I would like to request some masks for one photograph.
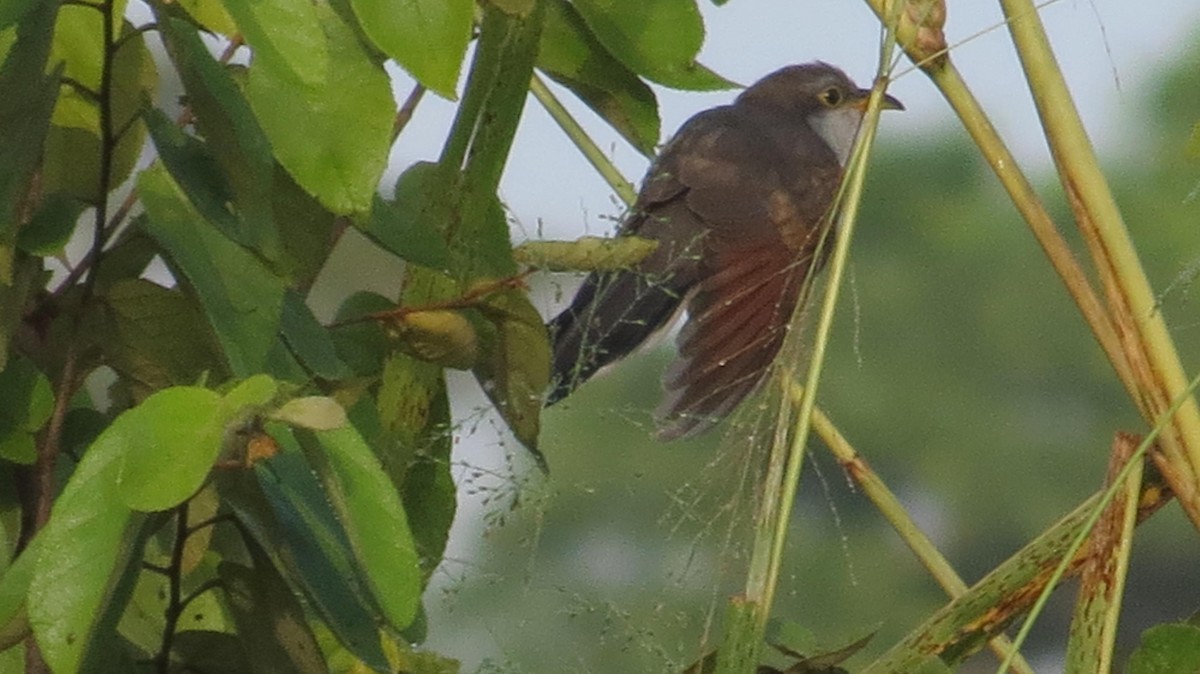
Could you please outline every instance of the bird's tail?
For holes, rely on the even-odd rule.
[[[553,365],[552,386],[545,404],[550,405],[562,399],[606,365],[632,352],[669,323],[681,304],[690,284],[678,279],[653,278],[630,271],[591,273],[568,307],[548,323],[548,327],[553,343]]]

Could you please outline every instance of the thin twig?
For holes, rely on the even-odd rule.
[[[187,520],[188,514],[188,505],[187,501],[176,508],[176,528],[167,575],[168,583],[168,604],[164,613],[165,620],[159,650],[154,659],[156,671],[160,674],[169,674],[170,666],[170,655],[179,619],[185,606],[182,595],[182,567],[188,532]]]
[[[411,119],[417,106],[426,92],[426,88],[420,84],[416,84],[397,112],[394,120],[391,141],[394,143]]]
[[[527,270],[518,274],[471,288],[460,297],[449,300],[413,306],[403,306],[367,314],[363,316],[348,319],[330,324],[329,328],[338,328],[353,324],[371,321],[382,321],[398,319],[413,313],[432,311],[475,308],[479,305],[481,299],[487,296],[504,290],[524,287],[526,278],[532,274],[535,270]]]
[[[637,196],[636,190],[622,175],[576,120],[571,115],[536,73],[530,81],[530,91],[553,119],[625,204],[630,207],[635,201]]]

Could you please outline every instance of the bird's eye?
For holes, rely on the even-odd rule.
[[[822,92],[819,96],[820,99],[823,104],[829,107],[836,107],[842,100],[842,95],[840,90],[834,87],[832,87]]]

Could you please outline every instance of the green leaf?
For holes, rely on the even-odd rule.
[[[195,290],[216,333],[233,373],[238,376],[246,376],[260,370],[277,335],[284,291],[284,283],[246,250],[223,236],[197,213],[179,187],[161,167],[152,167],[141,173],[138,185],[148,216],[146,230],[159,242],[174,264]]]
[[[39,553],[30,583],[27,609],[30,622],[45,660],[54,672],[74,672],[80,668],[92,644],[93,631],[105,616],[107,602],[114,594],[130,559],[139,555],[141,547],[137,533],[145,517],[131,512],[121,499],[118,478],[129,435],[139,426],[135,409],[119,417],[96,441],[83,457],[55,503],[48,523],[38,536]]]
[[[10,285],[13,280],[13,245],[16,241],[19,223],[26,208],[30,182],[42,156],[52,111],[58,94],[57,77],[44,75],[50,50],[50,27],[54,21],[56,7],[49,3],[42,3],[38,11],[25,14],[17,28],[17,38],[11,58],[5,59],[0,70],[0,91],[17,92],[22,94],[0,96],[0,285]],[[12,10],[28,12],[28,7]]]
[[[1188,624],[1163,624],[1152,627],[1143,633],[1140,644],[1131,656],[1126,670],[1127,674],[1171,674],[1194,673],[1200,671],[1200,627]]]
[[[374,669],[387,670],[389,666],[381,647],[377,625],[382,619],[360,582],[361,574],[349,551],[350,544],[331,510],[319,483],[297,448],[291,434],[281,427],[275,437],[280,441],[283,451],[256,466],[252,474],[239,471],[217,475],[217,481],[223,502],[229,505],[247,531],[272,558],[272,562],[296,589],[303,592],[311,605],[345,647]]]
[[[391,94],[390,81],[382,66],[372,62],[355,35],[328,6],[313,3],[322,31],[319,39],[309,47],[315,52],[328,53],[328,66],[316,71],[282,59],[271,51],[257,53],[248,77],[247,97],[278,158],[297,183],[335,213],[346,214],[368,211],[387,161],[395,106]],[[291,31],[289,24],[279,24],[278,30]],[[241,16],[234,16],[242,26]]]
[[[350,0],[364,32],[379,48],[428,88],[451,100],[455,98],[455,87],[470,35],[474,6],[473,0]]]
[[[349,538],[352,550],[364,572],[375,599],[390,624],[397,629],[404,629],[414,620],[420,601],[422,577],[412,536],[400,498],[376,456],[351,425],[339,429],[314,433],[317,442],[302,442],[305,454],[320,479],[330,502]]]
[[[320,14],[316,3],[285,0],[257,0],[253,2],[223,2],[224,7],[228,10],[247,42],[254,50],[254,67],[258,68],[262,63],[269,62],[275,68],[286,69],[303,85],[318,85],[336,68],[321,22],[329,17]]]
[[[175,387],[160,391],[122,415],[104,435],[109,441],[122,443],[121,465],[117,477],[123,502],[131,508],[147,512],[165,510],[181,503],[199,489],[221,449],[225,428],[221,396],[210,390],[194,387]]]
[[[210,31],[229,36],[239,33],[239,29],[221,0],[176,0],[177,4],[197,23]]]
[[[643,155],[653,157],[660,133],[660,122],[656,97],[651,89],[629,69],[610,54],[593,34],[574,6],[564,0],[551,0],[547,5],[545,25],[541,38],[537,66],[553,79],[573,92],[615,129]]]
[[[305,619],[303,608],[265,554],[252,541],[248,541],[254,566],[250,568],[228,561],[219,563],[218,573],[224,587],[227,605],[237,626],[239,635],[246,646],[246,656],[254,672],[286,674],[322,674],[328,671],[315,638]]]
[[[197,127],[219,169],[211,180],[224,180],[233,194],[232,207],[239,220],[241,235],[233,238],[255,247],[269,260],[277,259],[280,254],[272,200],[275,163],[270,144],[241,91],[227,70],[215,60],[201,40],[195,28],[178,19],[160,16],[159,24],[168,53],[180,74]],[[208,184],[217,197],[221,195],[220,186],[204,180],[208,170],[204,165],[195,166],[196,153],[185,151],[194,145],[181,141],[172,142],[166,133],[158,133],[154,140],[170,169],[181,162],[197,180],[181,183],[189,192],[197,185]],[[178,145],[183,152],[172,151]]]
[[[0,578],[0,652],[24,640],[30,634],[31,629],[26,608],[28,591],[40,556],[41,544],[41,536],[35,536],[29,545],[9,566]]]
[[[104,318],[103,329],[98,342],[108,364],[120,375],[138,387],[134,390],[144,395],[169,386],[195,383],[205,372],[224,371],[223,362],[211,342],[211,333],[195,300],[179,290],[168,289],[143,279],[126,279],[115,283],[99,295]]]
[[[501,414],[518,440],[529,449],[544,469],[545,462],[537,446],[544,392],[549,384],[551,353],[548,337],[540,316],[525,294],[516,290],[507,290],[487,295],[480,309],[495,326],[496,332],[474,372],[485,392]]]
[[[279,386],[269,375],[259,374],[250,377],[240,382],[225,395],[222,405],[222,412],[228,419],[240,419],[243,415],[243,411],[248,409],[252,411],[267,405],[278,395]]]
[[[734,84],[717,75],[694,60],[704,41],[704,25],[695,0],[656,0],[652,3],[633,0],[576,0],[572,3],[586,21],[594,34],[610,53],[635,72],[661,84],[675,88],[693,90],[711,90],[733,88]]]

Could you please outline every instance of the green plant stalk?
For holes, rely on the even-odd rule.
[[[1088,518],[1103,508],[1104,491],[1095,494],[1011,557],[995,568],[960,597],[945,605],[876,660],[861,670],[859,674],[903,674],[915,671],[930,657],[938,657],[952,667],[982,648],[987,640],[1000,633],[1029,608],[1046,588],[1054,588],[1062,578],[1079,572],[1090,557],[1066,551],[1071,542],[1084,533]],[[1142,522],[1171,500],[1170,494],[1156,475],[1153,480],[1143,484],[1139,502],[1138,521]],[[1052,574],[1062,561],[1066,573]]]
[[[841,205],[837,225],[837,236],[830,267],[828,284],[820,312],[806,376],[805,395],[797,406],[794,425],[789,434],[781,414],[771,452],[756,522],[755,538],[748,570],[744,597],[734,598],[738,609],[749,608],[752,620],[740,620],[726,628],[722,648],[736,653],[736,657],[718,657],[718,674],[754,674],[777,586],[792,508],[798,487],[814,401],[836,308],[865,179],[869,150],[873,143],[881,109],[883,89],[878,85],[872,93],[846,172],[837,202]],[[790,406],[786,396],[782,407]],[[741,630],[739,635],[730,630]]]
[[[1137,391],[1137,385],[1108,312],[1093,289],[1086,273],[1046,210],[1036,192],[947,54],[932,59],[916,50],[915,45],[903,41],[899,44],[939,89],[988,163],[1060,277],[1127,391],[1132,395]],[[882,21],[893,11],[893,0],[864,0]]]
[[[912,519],[894,494],[819,408],[813,410],[813,428],[842,467],[859,486],[935,580],[952,600],[967,593],[968,586],[932,542]],[[989,641],[989,647],[1002,662],[1015,652],[1011,641],[1005,635],[998,635]],[[1033,669],[1018,652],[1013,657],[1013,670],[1022,674],[1033,674]],[[802,393],[797,384],[791,387],[791,398],[798,401]]]
[[[540,77],[534,74],[530,83],[530,91],[547,112],[622,201],[629,207],[636,201],[637,194],[632,184],[628,182],[582,127],[566,109]]]
[[[1071,562],[1077,555],[1104,511],[1123,487],[1134,469],[1134,464],[1142,461],[1149,448],[1191,398],[1193,392],[1200,383],[1200,376],[1196,376],[1186,387],[1157,421],[1107,489],[1102,493],[1099,501],[1088,515],[1081,528],[1072,540],[1063,557],[1030,611],[1030,618],[1024,622],[1015,639],[1018,648],[1024,641],[1049,597],[1050,591],[1065,575]],[[1006,669],[1007,662],[999,669],[999,674],[1003,674]]]
[[[1107,674],[1112,670],[1113,654],[1122,599],[1128,568],[1137,513],[1137,496],[1143,476],[1143,460],[1130,462],[1131,469],[1115,500],[1107,509],[1091,541],[1093,557],[1083,572],[1068,643],[1065,672],[1069,674]],[[1113,446],[1112,471],[1117,471],[1127,463],[1137,444],[1137,438],[1119,432]]]
[[[1108,293],[1111,311],[1121,324],[1133,327],[1134,333],[1118,332],[1141,385],[1135,401],[1149,422],[1187,387],[1186,375],[1122,216],[1104,176],[1053,53],[1037,10],[1031,0],[1000,0],[1064,188]],[[1167,466],[1163,466],[1165,475],[1195,525],[1200,528],[1200,406],[1193,400],[1186,400],[1173,420],[1173,431],[1164,435],[1162,447]]]

